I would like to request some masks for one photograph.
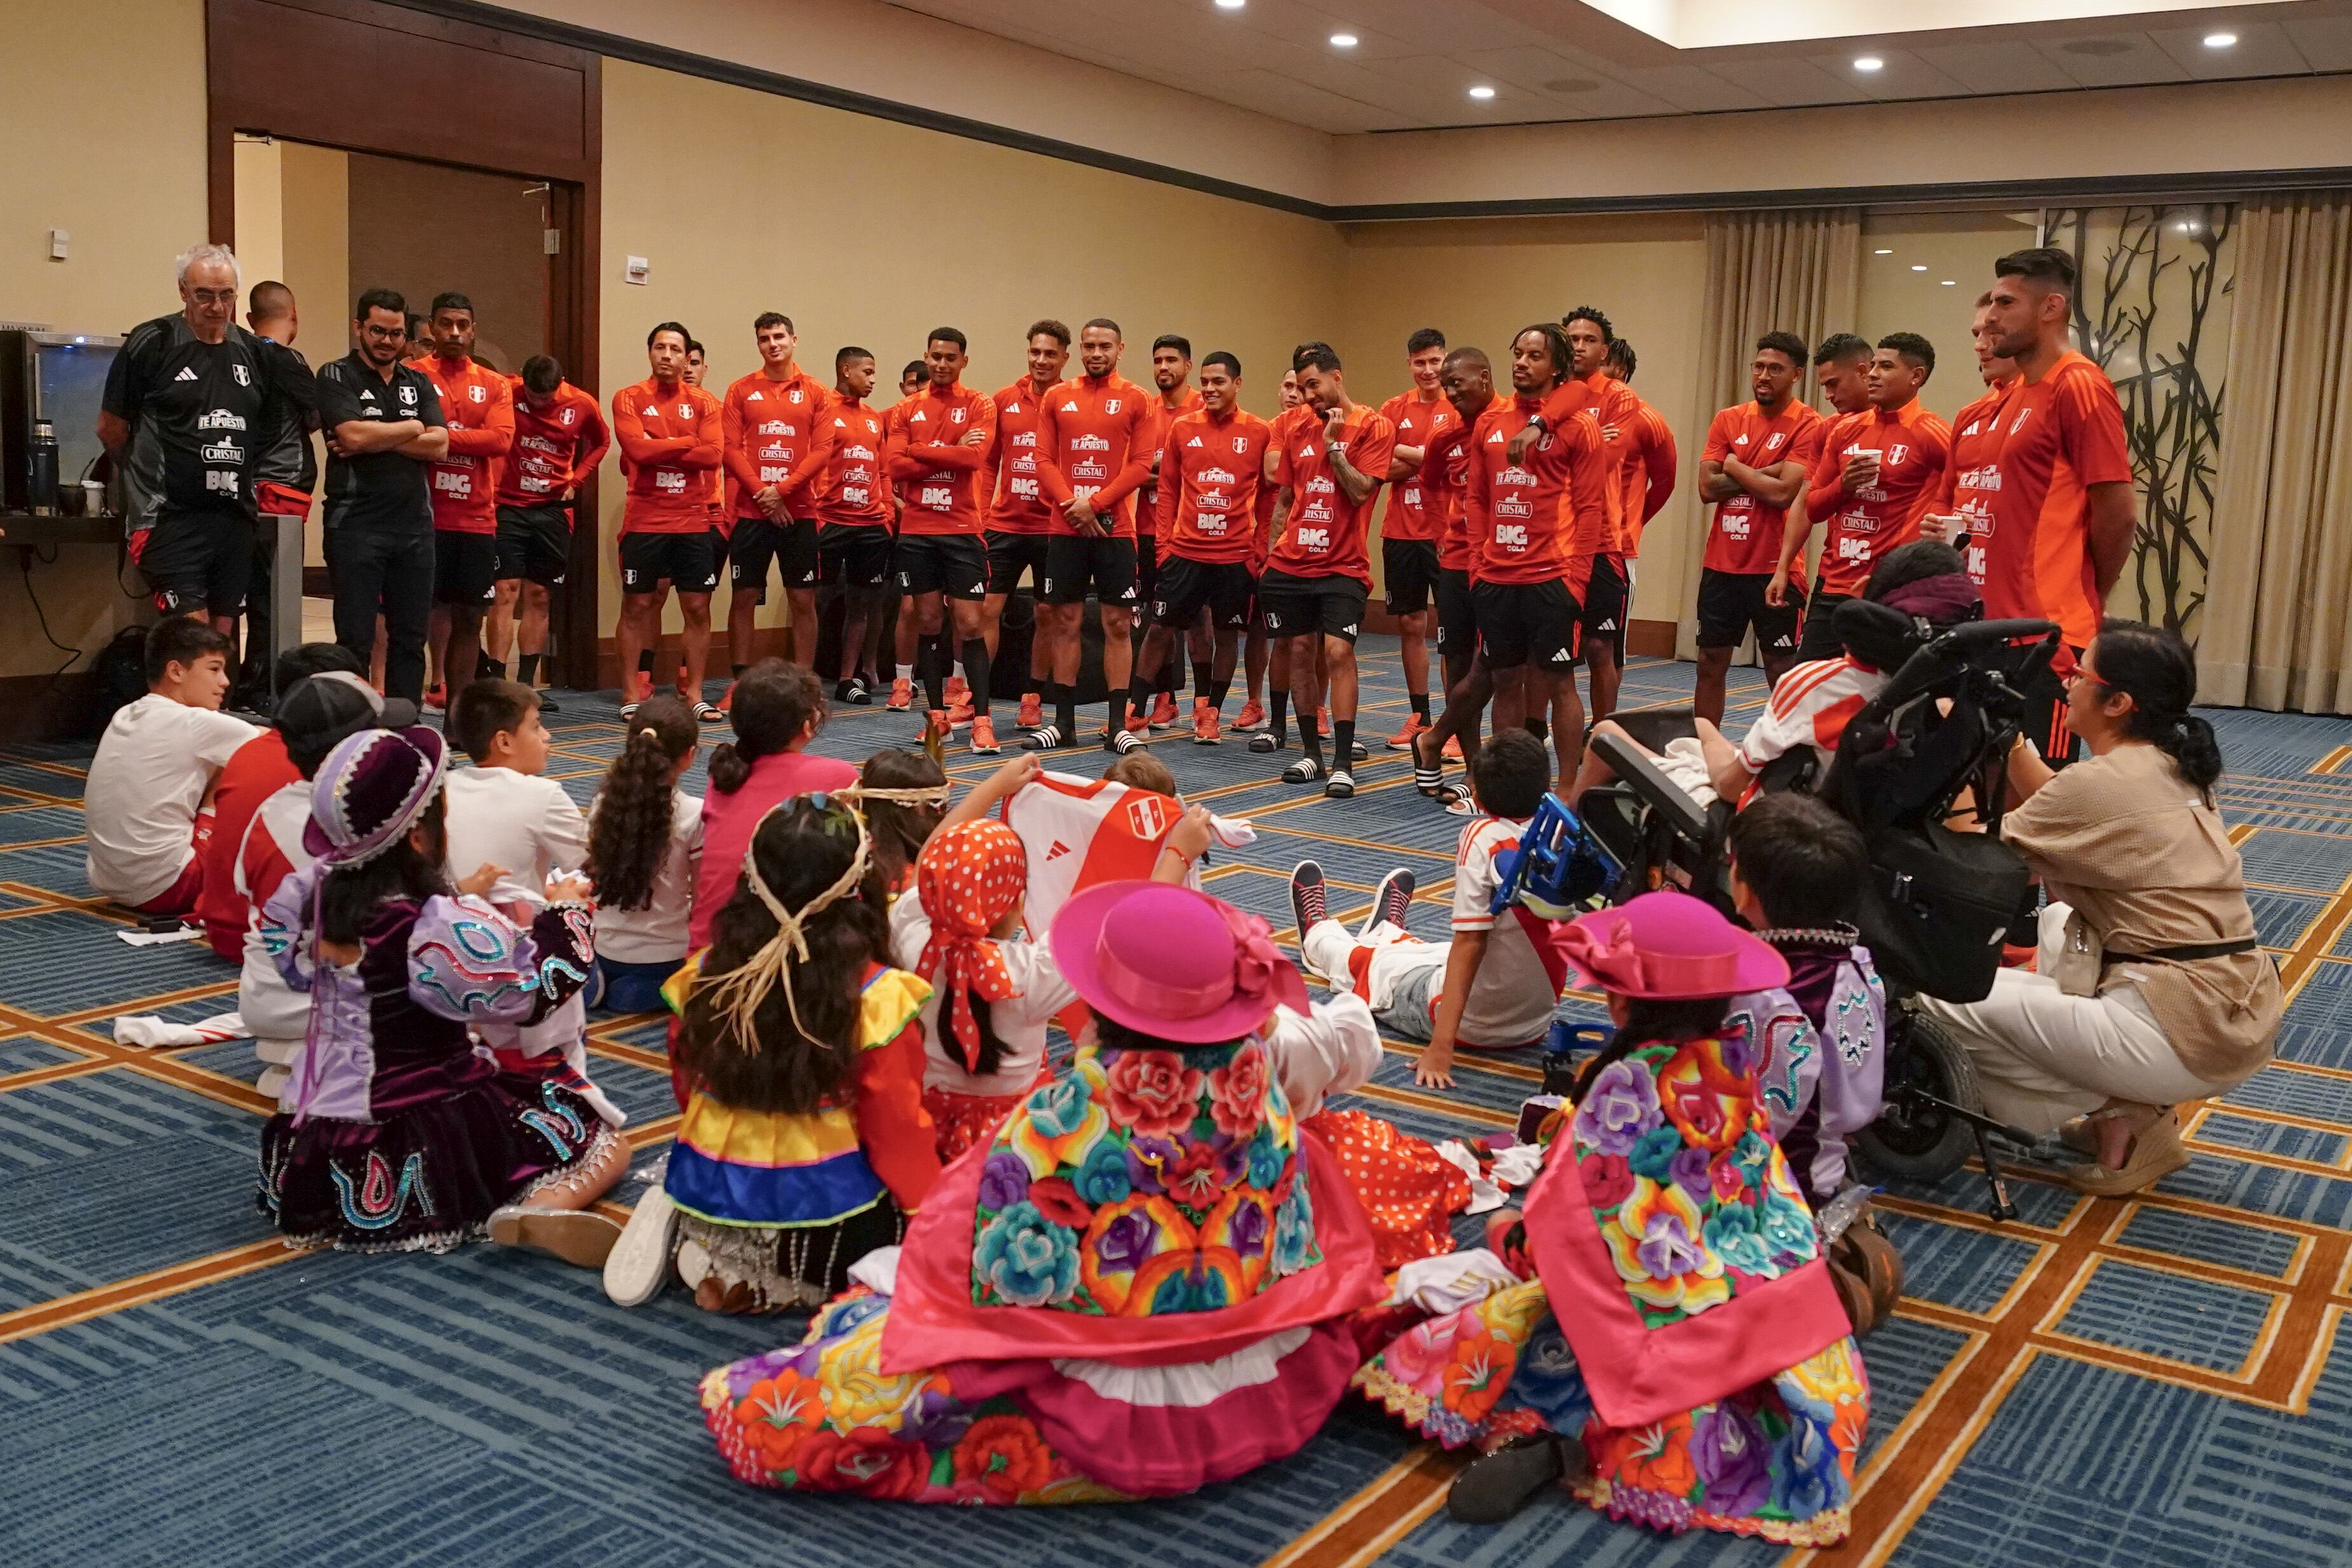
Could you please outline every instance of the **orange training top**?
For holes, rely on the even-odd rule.
[[[614,430],[626,466],[627,484],[621,532],[694,533],[714,526],[709,489],[722,462],[723,442],[720,400],[705,390],[679,382],[666,385],[651,378],[615,392],[612,399]]]
[[[1052,505],[1049,531],[1061,536],[1078,532],[1062,508],[1083,493],[1109,525],[1111,536],[1131,538],[1138,532],[1131,498],[1149,476],[1153,418],[1149,405],[1157,403],[1157,395],[1114,373],[1102,378],[1085,376],[1057,384],[1049,393],[1040,417],[1040,483]]]
[[[496,533],[496,500],[500,469],[514,443],[516,427],[512,385],[504,375],[467,358],[446,360],[436,353],[418,366],[436,388],[448,429],[448,456],[427,464],[434,523],[436,530],[482,534]]]
[[[764,517],[756,499],[760,489],[772,484],[781,489],[789,515],[796,519],[811,515],[814,500],[810,486],[824,470],[833,437],[831,423],[821,416],[832,393],[798,368],[784,378],[771,377],[764,367],[730,384],[722,401],[722,428],[730,519]]]
[[[1177,416],[1168,425],[1154,531],[1161,561],[1174,555],[1209,564],[1249,562],[1256,546],[1256,505],[1272,426],[1256,416],[1236,409],[1221,417],[1202,407]]]

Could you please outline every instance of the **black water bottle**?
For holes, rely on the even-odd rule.
[[[50,421],[35,420],[28,448],[27,504],[29,510],[37,515],[56,515],[58,510],[59,448]]]

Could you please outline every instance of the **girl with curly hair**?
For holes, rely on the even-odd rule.
[[[692,892],[703,848],[702,799],[678,787],[698,750],[699,724],[682,700],[665,694],[641,703],[629,737],[591,807],[586,871],[598,892],[597,964],[603,990],[595,1004],[610,1013],[641,1013],[661,1008],[660,986],[686,958]]]

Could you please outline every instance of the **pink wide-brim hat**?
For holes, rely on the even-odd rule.
[[[1791,975],[1784,957],[1771,946],[1738,928],[1704,900],[1679,891],[1663,890],[1641,895],[1622,905],[1580,915],[1559,931],[1557,949],[1589,984],[1613,994],[1650,999],[1692,999],[1735,995],[1786,984]]]
[[[1281,1005],[1304,1013],[1309,1005],[1304,982],[1274,943],[1267,922],[1200,891],[1173,884],[1128,880],[1098,884],[1072,897],[1052,922],[1050,948],[1066,978],[1093,1011],[1139,1032],[1181,1044],[1221,1044],[1255,1032]]]

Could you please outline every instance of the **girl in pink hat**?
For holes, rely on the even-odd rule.
[[[1789,1544],[1826,1545],[1843,1540],[1869,1403],[1864,1367],[1816,1241],[1812,1217],[1777,1144],[1758,1088],[1756,1043],[1725,1023],[1728,997],[1787,982],[1786,961],[1695,897],[1661,891],[1573,921],[1562,938],[1573,966],[1605,992],[1618,1030],[1547,1130],[1547,1160],[1505,1250],[1526,1278],[1409,1330],[1360,1371],[1357,1384],[1424,1436],[1488,1450],[1456,1479],[1448,1504],[1465,1522],[1499,1521],[1555,1479],[1611,1515],[1675,1531],[1696,1525]]]
[[[1181,1493],[1291,1455],[1317,1431],[1344,1394],[1359,1357],[1345,1320],[1385,1293],[1366,1221],[1327,1149],[1299,1130],[1261,1036],[1279,1005],[1307,1012],[1305,988],[1261,920],[1181,885],[1113,881],[1081,891],[1059,911],[1049,938],[1054,962],[1096,1017],[1068,1072],[1032,1093],[1000,1130],[946,1169],[898,1247],[866,1256],[853,1271],[858,1286],[818,1312],[802,1343],[713,1370],[700,1388],[704,1415],[730,1468],[751,1484],[925,1502],[1003,1505],[1108,1500]]]

